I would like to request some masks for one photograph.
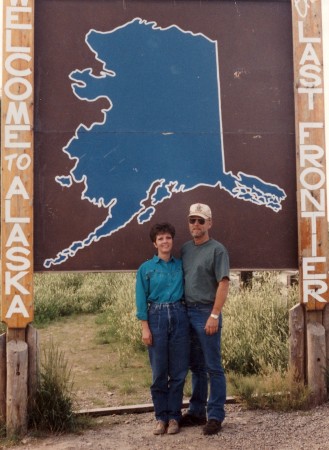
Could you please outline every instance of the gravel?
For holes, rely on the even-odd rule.
[[[214,436],[202,436],[201,427],[183,428],[179,434],[173,435],[154,436],[152,432],[154,425],[154,417],[152,413],[117,415],[96,418],[96,426],[79,434],[71,434],[41,438],[28,437],[24,438],[19,446],[10,447],[16,449],[36,450],[55,449],[61,450],[94,449],[119,450],[166,450],[170,449],[191,450],[200,450],[239,449],[248,450],[295,449],[312,450],[329,449],[329,402],[308,411],[297,411],[286,413],[257,410],[246,410],[239,404],[226,405],[227,416],[220,433]]]

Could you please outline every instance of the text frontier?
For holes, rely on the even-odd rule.
[[[324,164],[325,150],[319,143],[319,133],[324,134],[324,123],[317,121],[300,121],[298,125],[300,165],[301,171],[299,177],[300,185],[301,219],[307,222],[310,232],[310,255],[302,257],[303,304],[307,304],[311,298],[322,303],[327,302],[326,295],[328,291],[326,267],[327,255],[322,253],[317,231],[318,231],[318,220],[326,220],[326,174]],[[307,114],[312,118],[315,112],[317,95],[323,95],[323,86],[322,67],[315,47],[321,43],[321,37],[304,37],[304,21],[298,21],[298,41],[305,46],[299,63],[300,86],[297,90],[298,94],[307,96],[306,107]]]

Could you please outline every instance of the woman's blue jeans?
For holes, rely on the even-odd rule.
[[[192,414],[199,417],[204,417],[207,415],[208,419],[215,419],[222,422],[225,417],[224,405],[226,400],[226,381],[224,371],[221,362],[221,338],[222,318],[220,315],[218,332],[213,335],[207,335],[204,328],[212,310],[212,305],[195,304],[197,305],[188,305],[188,314],[191,330],[190,368],[192,373],[192,395],[190,400],[189,411]],[[210,389],[209,397],[207,403],[208,391],[208,376]]]
[[[151,393],[154,406],[156,419],[167,422],[171,419],[180,420],[184,385],[189,365],[189,350],[190,346],[189,331],[189,324],[185,305],[181,302],[173,303],[151,303],[148,312],[148,320],[153,340],[152,345],[148,347],[149,357],[153,376],[151,388]]]

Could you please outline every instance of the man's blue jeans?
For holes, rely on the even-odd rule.
[[[190,400],[189,411],[191,414],[199,417],[205,417],[207,412],[207,418],[223,421],[225,417],[224,405],[226,400],[226,381],[224,371],[221,362],[221,349],[220,345],[221,339],[222,318],[220,315],[218,332],[213,335],[206,335],[205,329],[205,325],[212,311],[212,305],[207,305],[198,304],[194,305],[188,305],[188,314],[190,325],[191,340],[190,361],[190,367],[192,374],[192,395]],[[210,394],[207,404],[208,390],[208,378],[209,376]]]
[[[153,344],[148,349],[153,378],[151,388],[151,393],[154,406],[156,419],[167,422],[171,419],[180,420],[184,385],[189,365],[189,351],[190,347],[189,328],[189,323],[186,310],[186,306],[180,302],[160,304],[151,302],[148,313],[148,320],[153,339]]]

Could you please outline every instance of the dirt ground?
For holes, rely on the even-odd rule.
[[[170,449],[191,450],[232,450],[245,450],[296,449],[311,450],[329,449],[329,402],[310,411],[301,411],[290,413],[279,413],[271,411],[248,411],[238,404],[230,404],[226,406],[227,416],[220,434],[208,437],[202,435],[200,427],[182,429],[178,435],[154,436],[152,432],[155,424],[153,413],[113,415],[94,418],[94,425],[76,434],[41,437],[26,436],[20,443],[10,448],[22,450],[45,450],[49,449],[68,450],[93,449],[116,450],[166,450]],[[75,380],[76,392],[80,409],[108,408],[126,404],[150,403],[149,383],[142,382],[146,375],[142,365],[134,363],[133,367],[122,369],[116,365],[115,355],[110,346],[99,344],[95,338],[98,327],[93,316],[79,316],[51,325],[40,331],[42,345],[51,338],[65,351],[71,365]],[[136,392],[131,386],[139,388]],[[126,385],[124,390],[120,385]]]
[[[92,449],[121,450],[166,450],[170,449],[191,450],[216,450],[222,449],[229,450],[252,450],[256,449],[277,450],[286,449],[293,450],[297,449],[312,450],[329,449],[329,404],[327,403],[310,411],[287,413],[279,413],[267,411],[246,411],[239,404],[227,405],[227,417],[223,425],[222,431],[217,436],[202,436],[201,427],[183,428],[179,434],[173,435],[154,436],[152,432],[154,424],[153,413],[135,414],[101,417],[97,418],[97,424],[93,429],[89,429],[77,435],[73,434],[36,439],[31,437],[25,438],[19,446],[12,447],[15,449],[38,450],[54,449],[63,450]]]

